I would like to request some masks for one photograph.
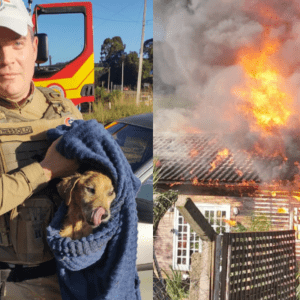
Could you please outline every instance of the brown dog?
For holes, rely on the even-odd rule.
[[[57,186],[58,191],[61,197],[65,200],[68,207],[68,212],[66,217],[64,220],[62,229],[59,234],[63,237],[69,237],[72,239],[79,239],[87,236],[92,233],[93,228],[98,227],[101,223],[109,221],[110,215],[110,206],[116,195],[114,189],[111,179],[107,176],[99,172],[91,171],[87,171],[82,174],[76,174],[72,176],[64,178]]]

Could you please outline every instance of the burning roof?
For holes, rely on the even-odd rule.
[[[207,183],[226,183],[241,184],[270,183],[275,180],[293,180],[299,171],[298,164],[289,165],[287,160],[281,156],[262,156],[259,152],[250,154],[245,151],[238,148],[238,143],[233,143],[229,144],[227,139],[216,134],[156,134],[154,137],[154,155],[159,159],[160,171],[160,180],[174,185],[184,183],[191,183],[195,185],[199,185]]]
[[[156,108],[154,126],[155,137],[154,144],[155,153],[161,162],[160,178],[173,184],[187,182],[197,185],[210,182],[221,183],[245,184],[252,183],[282,185],[292,184],[298,191],[300,186],[300,60],[298,55],[300,42],[299,33],[300,25],[299,3],[295,0],[288,1],[282,0],[231,1],[216,0],[208,1],[190,1],[186,9],[173,3],[158,4],[156,8],[166,34],[156,47],[157,58],[154,63],[158,75],[154,86],[156,94]],[[164,89],[169,86],[173,87],[172,95],[164,95]],[[175,135],[163,134],[166,129]]]

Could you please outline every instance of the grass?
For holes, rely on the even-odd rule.
[[[85,120],[95,119],[99,122],[103,124],[107,124],[107,123],[121,118],[139,114],[153,112],[153,103],[149,103],[149,106],[144,103],[140,103],[137,107],[135,98],[127,98],[126,100],[122,99],[121,93],[117,93],[111,96],[109,100],[110,100],[111,104],[111,109],[109,109],[108,103],[100,100],[94,103],[93,102],[93,106],[92,113],[88,114],[83,114],[84,121]]]
[[[165,273],[166,277],[165,282],[166,280],[166,289],[168,294],[172,300],[181,300],[187,298],[189,295],[189,293],[184,286],[182,280],[182,276],[180,271],[176,270],[174,270],[170,265],[170,268],[172,273],[170,276],[167,272],[163,271]]]
[[[94,71],[101,71],[103,68],[104,67],[94,67]]]

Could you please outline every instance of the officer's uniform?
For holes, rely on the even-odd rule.
[[[61,124],[68,125],[74,119],[82,119],[82,115],[75,107],[71,101],[63,98],[53,90],[36,88],[32,82],[30,96],[21,103],[16,104],[0,98],[0,171],[1,175],[0,180],[0,287],[1,299],[61,299],[57,278],[55,274],[55,263],[51,252],[48,248],[45,236],[45,229],[58,205],[58,199],[52,189],[55,185],[48,184],[42,168],[39,163],[43,158],[49,146],[44,132]]]

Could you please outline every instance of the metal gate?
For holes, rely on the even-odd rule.
[[[295,268],[296,264],[295,251],[295,230],[287,231],[261,232],[231,233],[224,233],[223,240],[223,244],[221,282],[221,300],[262,300],[266,299],[285,300],[296,299],[296,272]]]

